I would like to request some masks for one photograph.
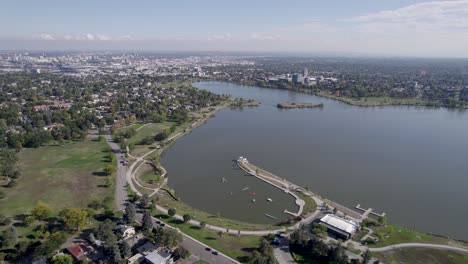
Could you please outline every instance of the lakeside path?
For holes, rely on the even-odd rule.
[[[418,243],[402,243],[400,244],[396,244],[383,247],[379,248],[368,248],[370,252],[381,252],[390,251],[403,248],[427,248],[443,250],[449,250],[456,251],[464,253],[468,253],[468,249],[466,248],[462,248],[453,246],[436,244]]]

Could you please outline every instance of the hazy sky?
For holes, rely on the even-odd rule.
[[[166,51],[170,50],[241,51],[307,52],[316,54],[421,56],[432,57],[468,57],[468,0],[443,1],[387,0],[299,0],[295,1],[273,0],[192,0],[152,1],[108,0],[53,1],[49,0],[2,0],[0,22],[0,49],[24,49],[51,50],[120,49]]]

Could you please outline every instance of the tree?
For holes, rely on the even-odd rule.
[[[129,245],[125,242],[122,242],[119,246],[119,247],[121,254],[122,258],[126,258],[130,256],[131,256],[131,249]]]
[[[1,233],[0,240],[0,247],[12,247],[15,243],[16,245],[17,236],[17,232],[15,227],[11,226],[10,227],[6,229]]]
[[[175,249],[173,254],[175,259],[176,260],[185,259],[189,257],[190,257],[190,252],[186,249],[183,247],[180,246]]]
[[[153,227],[152,217],[151,216],[149,211],[147,210],[144,211],[142,222],[143,220],[142,229],[146,231],[150,231]]]
[[[131,203],[129,203],[126,205],[124,217],[124,221],[128,224],[133,223],[135,221],[136,209],[134,205]]]
[[[49,255],[67,240],[68,236],[68,235],[62,232],[54,232],[44,241],[43,241],[41,245],[36,248],[34,254],[39,256],[41,255],[45,255],[43,256]]]
[[[203,221],[199,223],[200,226],[203,230],[205,228],[207,224],[205,224],[207,223]]]
[[[323,225],[316,223],[315,222],[312,226],[312,234],[313,234],[319,237],[326,237],[327,232],[327,228]]]
[[[301,246],[305,246],[307,242],[307,237],[304,230],[302,230],[298,229],[291,233],[290,238],[291,244],[299,245]]]
[[[104,241],[108,244],[111,245],[116,244],[117,240],[117,236],[115,235],[113,231],[116,227],[114,221],[113,223],[110,219],[106,219],[105,221],[99,223],[98,227],[93,231],[96,235],[97,239]]]
[[[176,209],[174,208],[170,208],[168,211],[168,215],[171,217],[175,216],[176,212]]]
[[[122,260],[121,253],[119,247],[115,244],[111,246],[106,250],[108,259],[112,262],[110,263],[118,263]]]
[[[177,246],[183,239],[182,235],[177,230],[173,229],[170,229],[166,230],[162,230],[164,231],[163,236],[161,242],[162,245],[171,248]]]
[[[107,164],[104,168],[104,173],[108,176],[113,174],[116,170],[115,166],[111,164]]]
[[[45,203],[41,202],[40,202],[33,208],[32,212],[31,212],[34,217],[39,220],[45,220],[51,216],[53,212],[51,208]]]
[[[262,239],[260,245],[259,250],[262,254],[266,255],[270,254],[273,250],[272,246],[270,244],[266,239]]]
[[[381,226],[382,224],[382,226],[387,224],[387,218],[384,214],[383,216],[379,216],[378,221]]]
[[[89,221],[88,216],[88,212],[85,210],[78,208],[71,208],[69,209],[65,209],[61,211],[59,215],[60,215],[64,224],[65,228],[66,229],[70,231],[78,231],[84,228],[88,225]]]
[[[371,255],[369,250],[368,249],[363,253],[362,258],[362,264],[368,264],[371,259]]]
[[[71,255],[65,254],[61,255],[57,255],[52,258],[52,263],[55,264],[71,264],[73,263],[73,259]]]
[[[143,195],[141,199],[141,204],[143,208],[146,208],[151,204],[151,200],[148,194],[146,193],[144,194]]]
[[[185,222],[189,222],[191,219],[192,218],[190,214],[184,214],[183,217],[183,221]]]
[[[30,215],[31,216],[27,216],[23,219],[23,223],[25,226],[29,226],[36,220],[34,216]]]

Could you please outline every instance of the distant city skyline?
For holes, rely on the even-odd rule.
[[[15,1],[2,1],[2,14],[0,21],[3,26],[0,32],[0,50],[110,50],[161,51],[218,51],[307,53],[321,55],[429,57],[468,57],[468,0],[436,1],[402,0],[388,1],[357,0],[353,1],[338,0],[324,1],[312,1],[300,0],[292,2],[280,1],[218,1],[212,0],[190,1],[88,1]]]

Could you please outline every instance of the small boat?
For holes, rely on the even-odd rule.
[[[267,198],[267,201],[272,202],[273,200],[271,198]]]
[[[271,215],[267,214],[264,215],[266,216],[273,219],[277,219],[277,218]]]
[[[229,195],[232,195],[233,193],[234,192],[229,192]]]
[[[222,183],[226,183],[227,182],[226,178],[223,177],[222,179]]]
[[[241,191],[245,191],[249,189],[249,187],[246,187],[241,190]]]
[[[253,202],[256,202],[256,200],[254,199],[250,200]]]

